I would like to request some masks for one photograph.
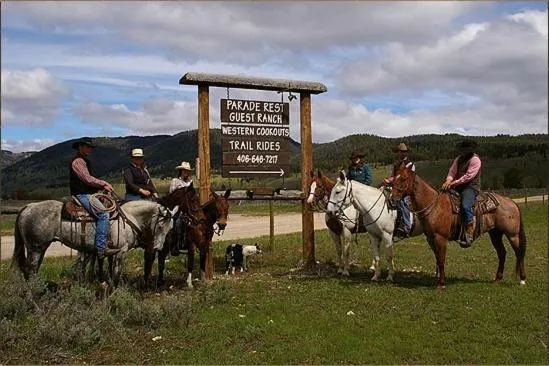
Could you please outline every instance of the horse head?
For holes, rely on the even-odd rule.
[[[334,184],[329,178],[323,175],[319,169],[316,176],[312,171],[311,174],[311,183],[307,200],[307,203],[312,206],[314,205],[318,206],[321,201],[327,202]]]
[[[327,213],[331,215],[338,216],[345,208],[351,204],[351,186],[349,181],[346,176],[345,171],[341,170],[339,174],[339,178],[331,191],[330,196],[326,210]]]
[[[228,215],[229,207],[229,203],[228,199],[231,193],[231,189],[230,188],[226,190],[223,196],[216,194],[214,190],[210,188],[210,191],[214,199],[209,203],[203,206],[212,205],[214,205],[215,211],[215,222],[220,230],[224,230],[227,224]]]
[[[166,196],[159,199],[158,202],[164,206],[171,209],[178,206],[181,213],[190,217],[194,221],[198,222],[205,219],[205,216],[200,204],[199,196],[192,182],[188,187],[183,187],[175,190]]]
[[[389,198],[390,203],[394,205],[397,201],[406,196],[410,194],[413,188],[413,184],[415,177],[415,172],[408,168],[403,164],[401,164],[396,171],[392,185],[391,192]]]

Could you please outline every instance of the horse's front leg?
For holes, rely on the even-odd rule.
[[[122,274],[122,270],[126,252],[124,251],[125,252],[120,252],[116,254],[112,261],[112,267],[113,265],[111,277],[112,275],[112,278],[114,287],[118,287],[120,283]]]
[[[206,277],[205,273],[206,265],[206,259],[207,253],[209,249],[209,246],[205,247],[207,248],[201,248],[200,251],[200,275],[201,281],[205,281]],[[243,259],[244,261],[246,260],[244,259]]]
[[[368,234],[370,238],[370,244],[373,256],[374,275],[372,276],[371,280],[374,281],[378,281],[380,277],[381,272],[380,265],[380,258],[379,249],[380,251],[381,238],[378,237],[370,232],[368,232]]]
[[[438,278],[437,285],[438,289],[443,289],[445,286],[445,263],[446,251],[448,239],[439,234],[435,234],[433,240],[433,246],[437,263],[438,274]]]
[[[349,269],[350,271],[350,251],[352,239],[352,235],[347,229],[343,229],[343,233],[341,236],[341,242],[342,246],[341,250],[341,254],[340,271],[343,266],[341,274],[348,277],[350,276]]]
[[[385,244],[386,255],[387,259],[388,270],[387,281],[391,281],[391,283],[394,279],[394,272],[393,251],[393,247],[392,232],[383,231],[382,237]]]
[[[193,288],[192,279],[192,273],[194,269],[194,253],[195,249],[193,244],[189,244],[188,252],[187,257],[187,267],[188,273],[186,282],[188,288]]]
[[[161,291],[164,287],[164,278],[165,260],[168,253],[168,248],[170,247],[165,245],[162,249],[162,250],[158,252],[158,268],[157,289]]]
[[[339,274],[343,273],[342,252],[342,247],[341,243],[343,234],[339,235],[330,230],[329,231],[329,232],[335,247],[337,256],[337,261],[338,269],[337,273]]]

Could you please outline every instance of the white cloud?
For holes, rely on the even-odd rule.
[[[29,71],[20,71],[2,70],[1,77],[1,90],[2,104],[1,111],[3,124],[30,125],[32,126],[49,124],[58,113],[63,100],[70,95],[70,90],[64,82],[54,76],[44,69],[39,68]]]
[[[34,139],[28,140],[6,139],[1,139],[1,146],[2,150],[7,150],[15,153],[31,151],[40,151],[59,142],[52,139]]]

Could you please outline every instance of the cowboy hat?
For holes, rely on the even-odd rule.
[[[144,157],[143,150],[139,148],[138,148],[131,150],[131,157],[135,157],[140,158]]]
[[[189,162],[183,161],[180,165],[175,168],[176,170],[180,170],[182,169],[186,170],[191,171],[192,169]]]
[[[395,152],[401,151],[406,152],[408,151],[408,149],[405,143],[399,143],[394,149]]]
[[[355,160],[357,158],[361,158],[365,157],[365,154],[362,153],[357,150],[354,150],[351,155],[350,158],[351,160]]]
[[[456,146],[459,149],[474,149],[477,147],[477,143],[473,140],[467,139],[459,142]]]
[[[72,148],[77,150],[80,145],[85,145],[95,148],[97,145],[93,143],[92,139],[89,137],[83,137],[77,140],[72,143]]]

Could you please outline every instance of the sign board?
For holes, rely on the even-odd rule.
[[[227,99],[221,99],[221,140],[223,156],[222,176],[246,178],[253,177],[280,177],[287,176],[290,170],[289,117],[289,103]]]

